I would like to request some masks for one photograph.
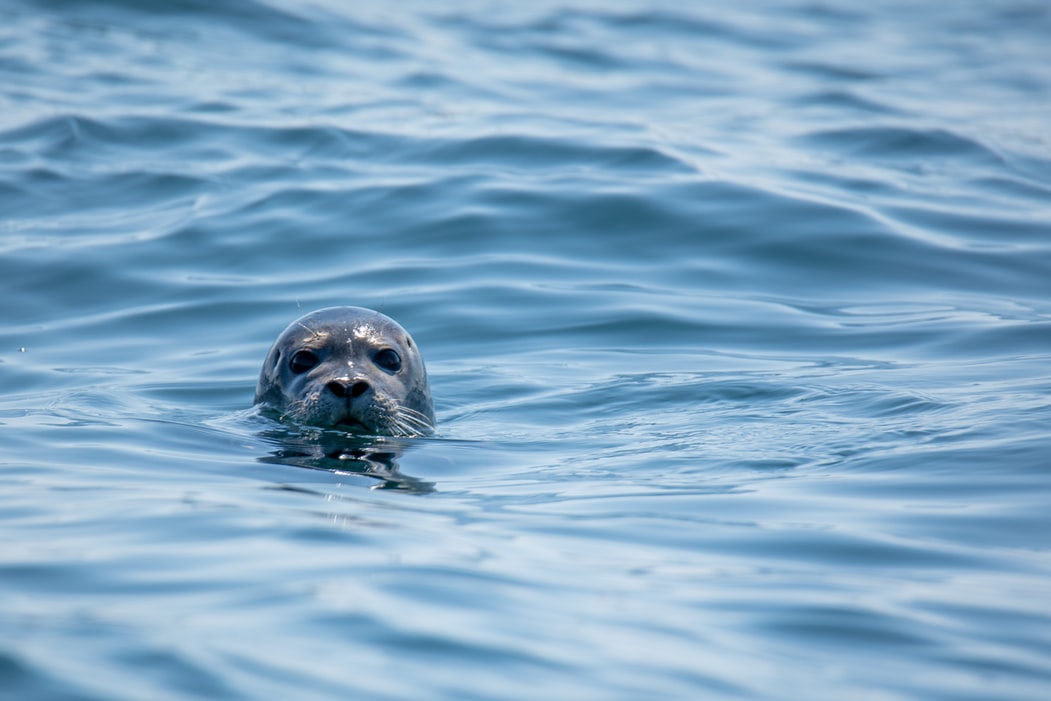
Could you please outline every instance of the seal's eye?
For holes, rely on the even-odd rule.
[[[395,373],[401,369],[401,359],[398,353],[394,349],[386,348],[377,352],[373,358],[374,362],[380,367],[390,372]]]
[[[315,353],[309,350],[304,349],[296,352],[290,360],[289,367],[294,374],[301,374],[308,371],[313,368],[319,363],[319,359]]]

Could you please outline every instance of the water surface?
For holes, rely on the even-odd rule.
[[[13,0],[0,11],[0,697],[23,699],[741,699],[1044,700],[1051,689],[1051,474],[1051,12],[1044,3],[740,2],[717,8],[634,2],[447,3],[85,2]],[[277,333],[303,312],[339,303],[377,308],[409,328],[426,355],[440,428],[435,438],[379,441],[279,424],[249,410],[260,363]]]

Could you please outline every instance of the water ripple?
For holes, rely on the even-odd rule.
[[[356,4],[352,13],[338,3],[12,0],[0,9],[0,385],[1,534],[0,686],[23,698],[578,698],[987,698],[1042,701],[1048,684],[1048,454],[1051,341],[1051,145],[1046,118],[1051,76],[1044,67],[1051,11],[1036,4],[961,3],[950,12],[908,3],[735,3],[716,12],[665,3],[596,7],[553,0],[517,7]],[[250,409],[262,357],[278,332],[306,310],[337,304],[370,305],[402,321],[426,355],[440,433],[424,440],[380,441],[273,422]]]

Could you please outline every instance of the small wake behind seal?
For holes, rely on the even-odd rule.
[[[420,436],[432,433],[435,424],[432,400],[423,359],[408,333],[396,322],[383,314],[361,307],[331,307],[312,312],[296,320],[283,331],[271,348],[261,370],[254,403],[295,423],[319,427],[341,428],[360,433],[389,436]]]

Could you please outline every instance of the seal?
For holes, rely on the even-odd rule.
[[[293,422],[310,426],[342,428],[359,433],[389,436],[422,436],[433,432],[435,420],[425,366],[420,352],[408,333],[395,321],[379,312],[359,307],[331,307],[309,313],[291,323],[278,337],[264,361],[255,395],[255,404]]]

